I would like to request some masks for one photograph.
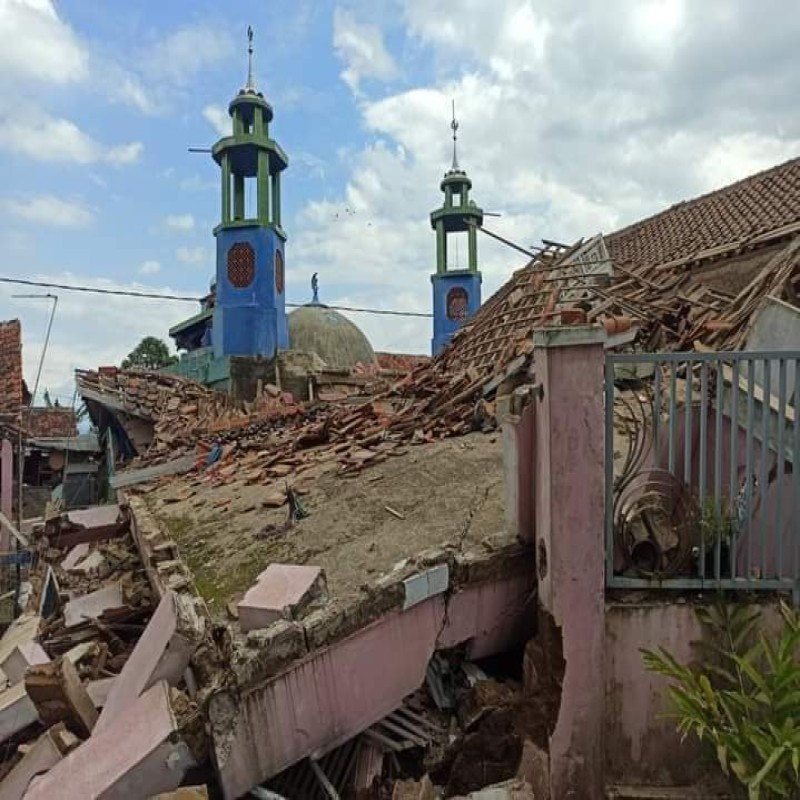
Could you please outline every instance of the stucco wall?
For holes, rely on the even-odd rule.
[[[713,762],[704,761],[695,739],[688,739],[682,744],[673,719],[664,718],[673,712],[664,691],[668,681],[646,671],[642,663],[641,648],[653,649],[662,645],[683,664],[696,658],[692,643],[701,639],[703,632],[695,613],[696,603],[671,597],[669,602],[623,603],[607,602],[605,622],[606,631],[605,680],[606,702],[606,780],[611,784],[682,786],[692,785],[717,770]],[[778,627],[779,615],[777,600],[762,605],[766,627]]]

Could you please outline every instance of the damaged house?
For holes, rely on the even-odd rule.
[[[91,433],[79,434],[75,410],[56,405],[33,406],[31,395],[23,378],[22,345],[22,331],[19,319],[0,323],[0,423],[5,426],[4,446],[9,453],[8,467],[4,459],[5,481],[11,481],[7,490],[12,498],[11,503],[2,510],[9,517],[31,518],[40,516],[56,488],[67,506],[74,508],[98,502],[97,473],[97,456],[99,452],[97,437]],[[22,455],[22,468],[20,473],[20,451]],[[16,511],[21,498],[21,512]]]

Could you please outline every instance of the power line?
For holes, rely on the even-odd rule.
[[[12,284],[46,288],[52,288],[61,290],[105,295],[186,302],[201,302],[202,298],[193,296],[188,296],[130,290],[106,289],[94,287],[53,283],[16,278],[0,277],[0,283]],[[432,313],[381,309],[362,307],[329,305],[325,307],[335,310],[356,313],[364,313],[376,315],[427,318],[433,317]],[[307,304],[286,302],[286,307],[297,308],[302,307]]]

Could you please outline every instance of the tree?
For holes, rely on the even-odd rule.
[[[168,347],[163,341],[151,336],[147,336],[128,355],[123,361],[121,365],[123,369],[134,369],[157,370],[178,362],[177,356],[170,354]]]

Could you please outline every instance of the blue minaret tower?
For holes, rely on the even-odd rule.
[[[431,277],[433,287],[433,327],[432,354],[436,355],[448,344],[460,326],[477,312],[481,304],[481,284],[482,278],[477,265],[477,229],[483,223],[483,212],[468,195],[473,183],[459,166],[456,149],[458,124],[453,103],[453,118],[451,124],[453,135],[453,160],[451,168],[445,175],[440,186],[444,194],[444,204],[430,214],[431,224],[436,233],[437,253],[437,270]],[[467,231],[467,269],[448,269],[448,234]]]
[[[252,63],[252,29],[248,27],[248,76],[246,85],[229,104],[229,113],[232,119],[232,135],[220,139],[212,148],[212,156],[221,169],[221,222],[214,230],[216,241],[216,299],[213,313],[212,342],[215,359],[233,355],[273,357],[277,350],[288,348],[288,329],[285,308],[285,263],[284,252],[286,235],[281,226],[281,172],[289,166],[287,156],[269,134],[269,125],[273,118],[273,109],[254,85]]]

